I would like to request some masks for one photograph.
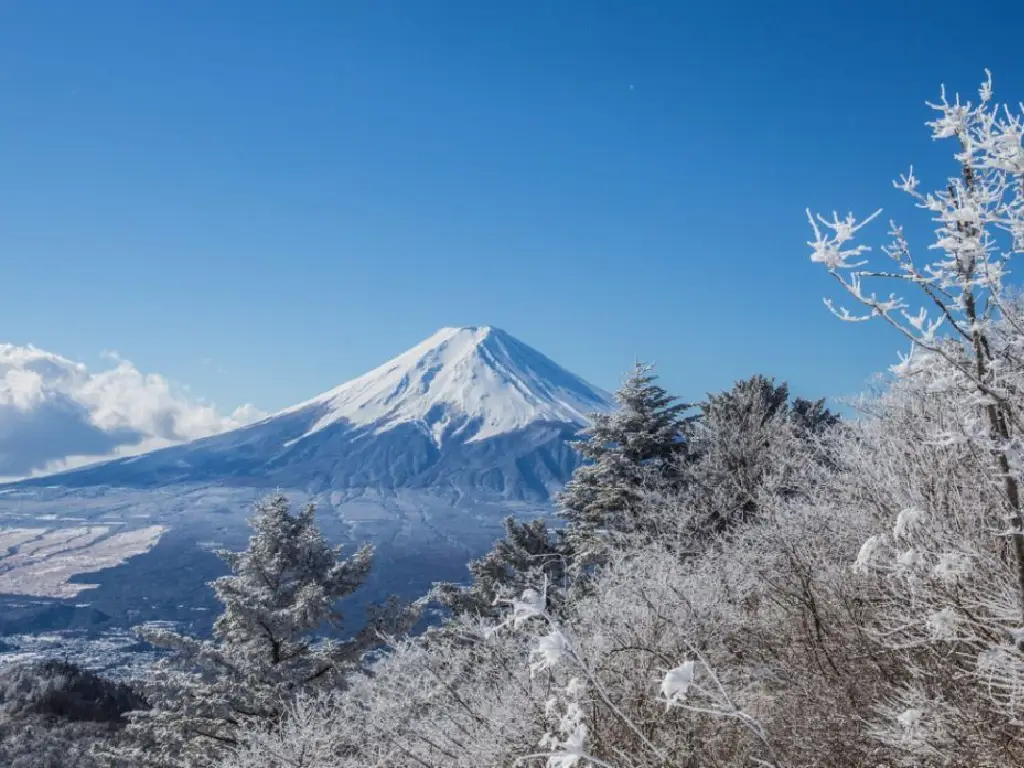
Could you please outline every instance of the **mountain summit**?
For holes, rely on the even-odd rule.
[[[591,413],[609,408],[610,396],[564,369],[540,353],[496,327],[443,328],[413,348],[372,371],[285,412],[324,407],[325,413],[302,439],[341,421],[355,427],[372,427],[376,434],[406,423],[422,425],[439,446],[446,435],[469,443],[524,428],[537,421],[585,425]]]
[[[498,328],[484,326],[442,329],[408,351],[373,370],[312,399],[247,426],[194,442],[26,482],[22,485],[76,487],[97,486],[147,488],[189,483],[286,488],[317,495],[329,491],[353,494],[411,488],[513,499],[543,501],[566,481],[579,460],[566,442],[589,422],[589,415],[612,408],[612,397]]]

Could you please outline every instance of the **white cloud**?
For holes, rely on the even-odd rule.
[[[132,363],[111,352],[103,353],[114,367],[92,373],[85,365],[36,348],[2,344],[0,348],[0,477],[8,479],[48,473],[114,457],[132,455],[222,432],[263,418],[266,414],[251,405],[243,405],[229,415],[222,415],[214,406],[201,402],[160,375],[141,373]]]

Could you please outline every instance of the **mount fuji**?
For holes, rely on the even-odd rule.
[[[19,487],[44,486],[149,488],[199,482],[301,490],[313,495],[331,491],[347,494],[415,488],[462,494],[476,492],[493,499],[544,501],[567,480],[577,462],[566,441],[585,425],[592,413],[611,408],[611,397],[501,330],[489,327],[443,328],[423,342],[372,371],[316,397],[248,426],[187,444],[21,483]]]
[[[248,535],[244,522],[255,500],[277,489],[298,502],[316,501],[320,524],[331,539],[354,546],[369,540],[377,546],[376,568],[363,598],[372,599],[391,592],[414,597],[436,580],[464,578],[466,560],[483,553],[500,534],[503,517],[550,515],[552,495],[565,484],[580,460],[569,443],[594,413],[612,409],[612,397],[498,328],[484,327],[443,328],[408,351],[360,377],[253,424],[194,442],[0,487],[0,553],[14,531],[7,557],[0,557],[0,594],[19,594],[92,609],[116,624],[153,618],[204,623],[200,612],[214,607],[204,583],[222,567],[209,551],[215,546],[242,547]],[[47,622],[30,610],[32,628],[58,628],[66,617]]]

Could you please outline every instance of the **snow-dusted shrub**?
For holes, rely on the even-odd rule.
[[[702,556],[681,558],[677,552],[658,546],[616,553],[587,592],[571,596],[554,616],[548,611],[543,582],[507,599],[507,612],[499,622],[456,618],[443,632],[400,643],[365,676],[359,675],[331,702],[306,703],[290,725],[271,733],[252,732],[231,767],[266,765],[274,754],[328,755],[323,765],[465,766],[572,765],[654,766],[743,764],[754,760],[770,765],[807,764],[828,743],[837,743],[833,765],[849,765],[850,747],[864,740],[862,726],[845,722],[848,683],[857,671],[836,672],[826,663],[829,653],[841,658],[842,626],[859,622],[844,606],[829,603],[834,585],[848,570],[863,532],[819,508],[781,506],[739,535],[720,539]],[[808,617],[815,598],[827,603],[817,614],[827,627],[816,634]],[[804,759],[786,762],[787,753]]]
[[[682,469],[682,481],[674,495],[674,504],[688,508],[675,516],[684,535],[691,539],[689,547],[700,547],[707,538],[753,519],[777,497],[795,498],[805,495],[815,481],[815,471],[830,466],[829,444],[820,438],[839,423],[838,417],[825,408],[823,402],[790,398],[787,383],[778,384],[760,374],[737,382],[727,391],[710,395],[699,405],[690,427],[690,458]]]
[[[1024,731],[1019,724],[1024,711],[1022,665],[1024,661],[1015,630],[1019,625],[1016,565],[998,523],[1005,500],[991,469],[992,456],[974,441],[950,437],[970,430],[978,415],[955,393],[932,390],[923,380],[898,381],[887,394],[867,405],[874,413],[863,420],[846,450],[849,479],[840,493],[839,514],[854,508],[869,510],[873,522],[851,566],[871,609],[864,625],[872,650],[890,669],[873,703],[872,734],[897,751],[907,765],[941,764],[956,755],[973,757],[969,764],[1009,765],[1024,758]]]
[[[365,673],[352,676],[346,688],[327,700],[301,696],[293,708],[287,726],[269,731],[250,730],[242,748],[225,766],[241,768],[279,764],[285,766],[355,768],[369,765],[406,766],[446,766],[472,768],[484,765],[511,765],[517,755],[523,754],[543,735],[545,701],[550,690],[546,682],[530,676],[528,637],[518,632],[490,634],[485,626],[456,618],[446,631],[427,638],[397,640],[386,656]],[[277,755],[290,756],[274,764]]]
[[[568,587],[571,565],[571,550],[562,529],[551,527],[544,518],[521,522],[510,516],[504,520],[505,536],[496,542],[492,550],[479,559],[468,563],[471,581],[468,585],[444,582],[435,584],[431,594],[432,599],[455,614],[467,614],[477,616],[493,616],[501,610],[494,601],[507,591],[520,592],[532,584],[544,580],[562,590]],[[553,591],[549,591],[549,597],[554,597]]]

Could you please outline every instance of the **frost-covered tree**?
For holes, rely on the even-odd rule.
[[[761,508],[779,498],[794,498],[808,492],[831,467],[830,442],[823,439],[827,431],[839,423],[839,418],[825,407],[823,401],[790,400],[788,387],[762,375],[737,382],[727,391],[709,395],[686,421],[686,450],[684,460],[677,462],[670,475],[649,475],[630,508],[629,532],[614,535],[615,546],[631,548],[656,541],[681,553],[701,551],[724,533],[755,518]]]
[[[580,544],[597,531],[632,532],[638,524],[632,512],[651,483],[666,484],[678,476],[679,466],[687,451],[686,433],[688,404],[681,403],[657,384],[651,366],[638,363],[615,395],[619,408],[612,413],[595,415],[592,423],[574,445],[584,459],[558,499],[563,517],[567,520],[570,539]]]
[[[729,390],[714,394],[698,405],[690,443],[691,459],[685,467],[684,503],[689,506],[691,531],[698,536],[720,533],[733,525],[750,520],[764,503],[764,499],[773,495],[791,496],[799,492],[799,479],[807,477],[801,471],[806,464],[826,461],[827,457],[817,439],[825,429],[837,425],[838,417],[826,408],[823,401],[790,400],[788,385],[760,375],[734,383]]]
[[[319,700],[306,701],[286,726],[271,734],[250,731],[231,768],[272,765],[343,768],[370,765],[428,768],[494,766],[613,766],[617,768],[715,767],[725,765],[878,765],[852,762],[847,748],[863,729],[842,705],[847,691],[822,674],[819,660],[798,652],[807,623],[779,606],[779,599],[801,582],[777,551],[779,540],[792,540],[802,553],[842,568],[857,547],[824,526],[813,528],[789,517],[789,525],[768,536],[752,536],[725,550],[684,560],[657,545],[611,552],[590,590],[570,593],[557,616],[546,608],[544,581],[501,600],[506,614],[482,622],[464,615],[454,618],[444,633],[428,643],[411,640],[397,644],[377,665],[325,708]],[[819,759],[824,737],[836,747],[831,761]],[[820,515],[823,522],[840,523],[830,514]],[[762,571],[773,586],[759,580]]]
[[[1024,114],[993,103],[991,77],[981,85],[978,102],[949,101],[944,90],[929,124],[934,139],[953,139],[957,173],[935,192],[923,192],[912,170],[894,183],[930,214],[937,235],[925,259],[917,258],[901,226],[890,223],[891,244],[881,248],[888,265],[874,265],[868,245],[854,244],[859,232],[875,218],[809,216],[814,232],[811,259],[824,265],[845,292],[867,311],[857,314],[825,302],[844,321],[881,318],[911,342],[911,350],[893,370],[898,379],[886,408],[888,424],[902,420],[902,433],[886,430],[886,439],[901,443],[909,456],[894,463],[881,461],[887,445],[879,446],[859,464],[876,482],[866,495],[880,504],[879,530],[864,541],[854,568],[871,579],[872,600],[880,608],[868,626],[898,662],[875,705],[880,720],[874,735],[900,755],[900,764],[1011,764],[1021,748],[1021,703],[1024,699],[1024,522],[1021,493],[1024,400],[1021,385],[1024,322],[1005,284],[1009,262],[1024,250]],[[920,308],[893,292],[883,297],[870,290],[873,283],[885,283],[917,293]],[[989,741],[974,735],[982,730],[999,735]],[[924,452],[931,462],[906,460]],[[900,483],[891,482],[893,469],[900,473]]]
[[[432,598],[454,613],[465,613],[476,616],[494,615],[503,609],[495,601],[509,590],[519,593],[528,586],[544,578],[552,585],[551,593],[567,586],[570,555],[567,542],[561,531],[552,529],[543,518],[520,522],[509,516],[504,522],[506,533],[484,557],[469,563],[471,582],[468,586],[445,582],[436,584],[432,591]]]
[[[380,632],[407,628],[412,613],[392,603],[377,613],[356,637],[342,643],[321,636],[342,626],[336,602],[361,586],[372,564],[372,547],[365,546],[348,559],[341,559],[340,548],[329,546],[317,526],[312,504],[293,515],[283,494],[258,502],[251,523],[254,532],[244,552],[219,552],[233,573],[211,582],[224,610],[215,623],[212,640],[200,640],[159,628],[141,628],[146,641],[176,652],[169,660],[160,664],[146,690],[153,709],[134,715],[132,727],[138,738],[138,746],[128,758],[160,765],[204,765],[235,744],[235,732],[242,722],[278,723],[289,700],[301,690],[336,686],[367,649],[380,643]]]
[[[860,221],[850,214],[844,218],[808,215],[814,231],[811,259],[825,266],[844,291],[868,311],[860,315],[826,302],[839,318],[854,322],[880,317],[913,343],[913,348],[896,371],[904,377],[934,371],[942,387],[957,391],[974,403],[978,416],[970,437],[993,457],[992,477],[1003,486],[1004,503],[992,513],[993,524],[1006,515],[1006,534],[1017,562],[1022,625],[1024,621],[1024,512],[1020,490],[1022,407],[1006,386],[1005,367],[993,345],[994,324],[1001,316],[1012,323],[1012,315],[1006,315],[1004,282],[1010,260],[1024,250],[1024,115],[994,102],[990,76],[980,87],[978,103],[949,101],[944,88],[939,102],[930,105],[938,114],[929,124],[934,139],[952,139],[956,144],[954,155],[959,173],[934,192],[922,192],[912,169],[893,184],[913,197],[918,207],[930,213],[936,228],[936,242],[929,246],[930,258],[923,261],[916,258],[901,226],[890,222],[891,243],[882,248],[889,264],[876,267],[869,258],[870,246],[853,243],[860,231],[880,214],[880,210]],[[892,292],[883,298],[868,289],[871,282],[886,282],[923,294],[921,305],[914,313],[908,300]],[[1003,348],[1002,353],[1019,351]]]

